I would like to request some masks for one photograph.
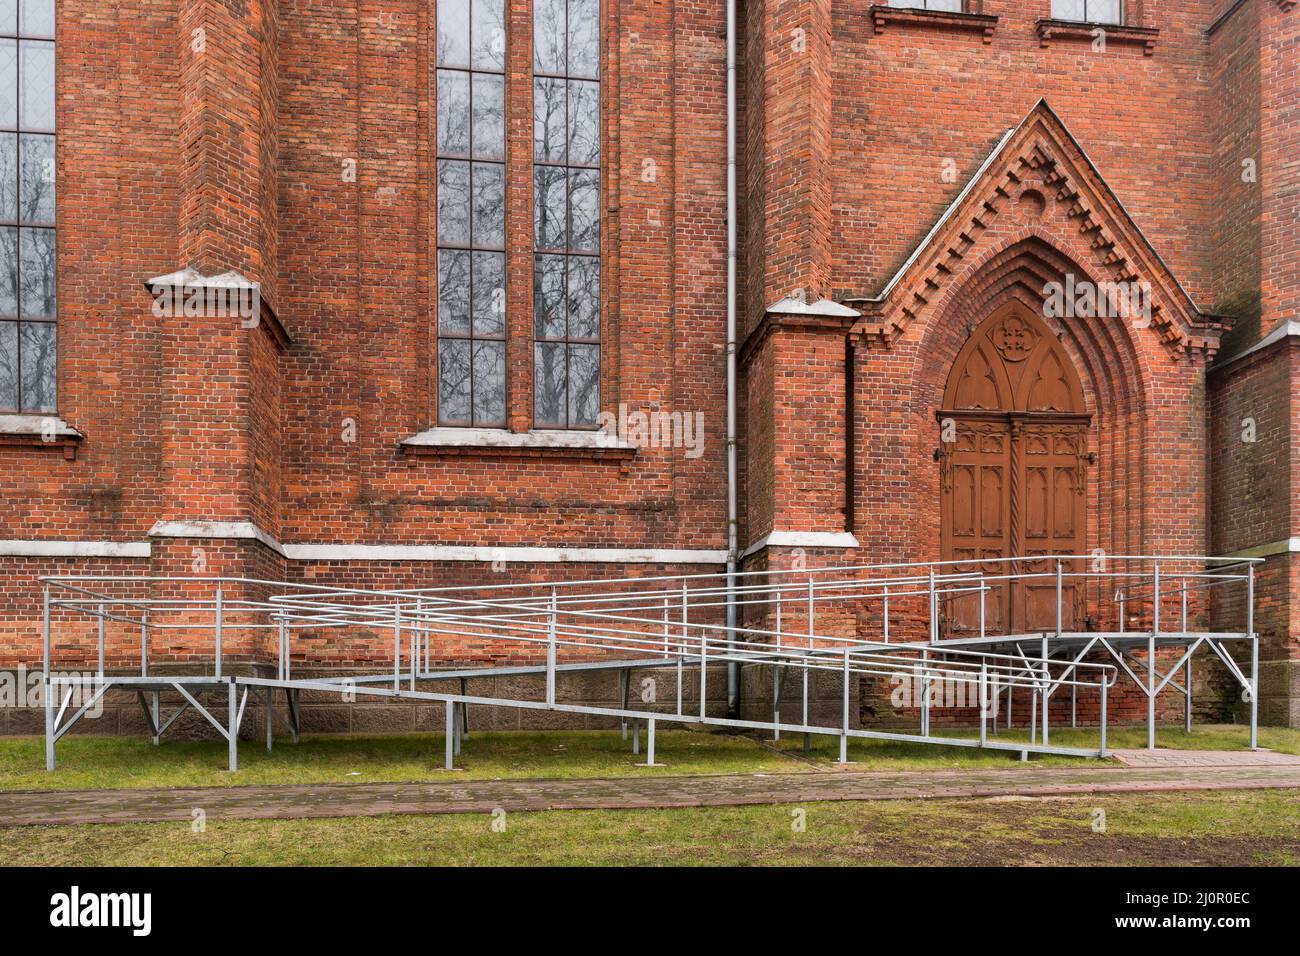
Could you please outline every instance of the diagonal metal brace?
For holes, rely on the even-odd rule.
[[[1124,656],[1116,651],[1104,638],[1099,638],[1099,641],[1107,650],[1116,661],[1125,671],[1133,681],[1142,691],[1146,695],[1147,689],[1146,685],[1130,666]]]
[[[283,729],[288,733],[293,734],[295,733],[294,727],[287,718],[272,706],[270,711],[274,721],[278,722]]]
[[[153,713],[146,699],[144,692],[138,691],[136,696],[140,706],[145,716],[146,722],[149,728],[151,737],[156,738],[160,736],[161,732],[159,728],[155,722]]]
[[[298,743],[301,725],[301,716],[299,708],[299,691],[295,689],[286,689],[288,705],[288,713],[292,725],[291,730],[293,743]]]
[[[1179,681],[1169,679],[1176,674],[1176,670],[1168,672],[1162,675],[1157,668],[1155,671],[1156,676],[1162,679],[1161,688],[1166,682],[1181,693],[1185,693],[1185,688]],[[1144,673],[1152,670],[1144,660],[1130,656],[1129,659],[1135,666],[1141,669]],[[1159,693],[1160,687],[1155,692]]]
[[[199,702],[196,698],[192,695],[179,683],[172,682],[172,686],[200,713],[205,717],[208,721],[219,733],[225,739],[229,742],[231,738],[231,732],[221,725]]]
[[[1198,647],[1204,642],[1205,638],[1202,637],[1197,639],[1161,679],[1155,689],[1155,693],[1159,694],[1163,689],[1178,672],[1183,665],[1187,662]],[[1158,669],[1155,673],[1159,676]],[[1152,662],[1152,666],[1154,669],[1154,662]]]
[[[60,713],[60,719],[55,721],[55,727],[54,740],[57,741],[71,729],[84,715],[90,709],[101,699],[108,689],[109,684],[102,684],[82,707],[78,709],[68,721],[60,727],[62,711]],[[70,687],[68,701],[72,692]],[[65,707],[67,702],[65,699]]]
[[[179,717],[190,708],[189,701],[184,701],[178,708],[166,721],[164,721],[158,729],[156,736],[161,737],[166,731],[175,721]]]
[[[1070,664],[1057,679],[1051,681],[1047,696],[1051,697],[1077,669],[1078,665],[1097,643],[1098,638],[1093,638],[1072,660]]]
[[[1246,678],[1244,674],[1233,658],[1221,646],[1221,645],[1211,640],[1207,642],[1211,648],[1218,655],[1244,688],[1248,690],[1252,689],[1250,680]]]
[[[56,717],[54,719],[54,726],[58,727],[62,721],[72,699],[75,689],[74,685],[69,685],[68,689],[64,697]]]

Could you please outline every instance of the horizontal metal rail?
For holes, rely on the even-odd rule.
[[[416,697],[423,681],[515,672],[545,677],[544,701],[492,698],[492,705],[558,708],[555,681],[584,667],[620,670],[623,682],[633,666],[677,670],[677,719],[683,717],[683,674],[698,674],[700,711],[692,721],[719,723],[706,712],[708,669],[724,664],[747,664],[771,669],[774,689],[772,721],[729,723],[780,731],[809,726],[809,673],[837,673],[844,688],[841,726],[794,732],[836,734],[843,758],[849,736],[893,736],[880,732],[850,731],[849,686],[863,679],[916,682],[920,687],[921,741],[961,745],[929,733],[932,690],[937,683],[978,689],[981,746],[988,743],[987,713],[1003,692],[1027,691],[1043,716],[1032,720],[1031,749],[1048,746],[1050,700],[1057,691],[1069,687],[1072,705],[1080,693],[1101,695],[1100,755],[1105,753],[1106,695],[1123,673],[1141,685],[1131,655],[1137,634],[1125,630],[1124,603],[1135,578],[1151,577],[1153,618],[1147,637],[1147,692],[1154,745],[1154,698],[1183,666],[1190,715],[1190,655],[1205,643],[1248,688],[1254,745],[1258,642],[1253,630],[1254,559],[1064,555],[749,572],[407,589],[353,588],[247,578],[77,575],[45,577],[43,667],[48,691],[67,684],[52,673],[51,613],[97,622],[97,680],[153,694],[154,740],[166,726],[158,717],[158,693],[176,679],[187,706],[203,710],[184,688],[202,693],[229,686],[231,713],[241,721],[250,687],[281,687],[294,717],[297,691],[308,687],[346,693],[391,683],[390,693]],[[990,634],[984,612],[987,594],[1009,583],[1042,582],[1055,579],[1056,627],[1029,634]],[[151,676],[150,632],[211,633],[211,680]],[[1121,631],[1071,631],[1063,626],[1063,588],[1119,579]],[[1243,587],[1246,620],[1241,631],[1205,631],[1189,627],[1187,593],[1236,584]],[[231,661],[229,634],[276,630],[276,681],[224,675]],[[505,657],[544,655],[545,663],[453,671],[437,666],[443,639],[467,639],[506,648]],[[139,629],[139,678],[106,675],[107,622]],[[978,602],[978,638],[947,634],[943,608],[959,599]],[[335,679],[294,679],[294,663],[359,664],[360,675]],[[801,723],[780,720],[780,688],[790,674],[803,679]],[[86,710],[63,723],[69,700],[53,715],[53,693],[47,693],[47,763],[53,763],[53,745]],[[1249,678],[1225,652],[1224,640],[1250,639],[1253,655]],[[1180,628],[1161,630],[1159,608],[1174,595],[1183,595]],[[1183,645],[1184,655],[1162,676],[1154,665],[1156,647]],[[746,626],[729,627],[719,621],[727,604],[758,616]],[[429,696],[453,709],[487,701],[463,694]],[[624,707],[617,714],[638,721],[665,719],[660,713]],[[363,637],[368,647],[360,657],[344,653],[350,639]],[[373,649],[375,636],[391,635],[391,655]],[[272,716],[298,729],[274,710],[266,690],[268,741]],[[237,720],[219,728],[235,748]],[[315,635],[342,631],[326,648]],[[1082,659],[1105,650],[1114,662]],[[863,627],[879,632],[880,640],[863,640]],[[236,710],[233,700],[241,683],[245,693]]]

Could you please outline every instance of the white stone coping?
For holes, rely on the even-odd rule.
[[[534,563],[650,563],[722,564],[727,561],[727,549],[621,548],[594,548],[559,546],[476,546],[429,544],[358,544],[312,543],[284,544],[253,522],[227,521],[178,520],[157,522],[149,531],[150,538],[169,538],[257,540],[287,559],[310,561],[420,561]],[[777,529],[750,545],[740,557],[747,557],[767,547],[795,547],[833,549],[859,548],[859,541],[851,532],[784,531]],[[149,544],[120,545],[110,542],[7,542],[12,547],[24,546],[52,548],[128,548],[121,556],[149,556]],[[56,551],[34,550],[21,553],[52,554]],[[89,554],[93,551],[68,551],[69,554]],[[0,554],[20,553],[10,550]]]
[[[600,548],[527,546],[476,546],[421,544],[283,544],[251,522],[159,521],[150,531],[150,537],[256,539],[286,558],[294,560],[336,561],[374,561],[381,560],[534,563],[574,562],[580,563],[724,563],[727,559],[726,549]],[[742,554],[742,558],[768,547],[790,547],[848,549],[861,547],[853,533],[776,530],[750,545]]]
[[[406,438],[401,444],[412,447],[427,447],[509,449],[554,449],[635,450],[635,446],[616,436],[601,430],[534,429],[527,432],[512,432],[504,429],[436,427]]]
[[[361,562],[370,561],[416,561],[534,563],[654,563],[721,564],[727,560],[726,549],[602,548],[527,546],[472,546],[429,544],[353,544],[315,543],[283,544],[252,522],[158,521],[150,531],[150,537],[257,540],[288,560]]]
[[[821,299],[811,304],[794,297],[786,297],[774,303],[767,308],[767,314],[803,315],[824,317],[847,318],[858,318],[861,312],[829,299]]]
[[[858,539],[850,532],[779,531],[771,532],[752,544],[742,552],[741,558],[745,558],[767,547],[791,547],[845,549],[861,547]]]
[[[387,545],[313,544],[282,545],[251,522],[159,522],[151,532],[156,537],[253,538],[266,541],[278,553],[293,560],[402,560],[537,563],[575,562],[720,564],[726,562],[726,549],[667,549],[461,546],[447,545]],[[79,540],[0,539],[0,557],[97,557],[150,558],[152,543]],[[859,547],[856,537],[848,533],[806,532],[773,532],[747,548],[742,556],[748,556],[767,546],[839,547],[844,548]],[[1300,537],[1294,537],[1225,554],[1219,558],[1260,558],[1289,553],[1300,553]]]
[[[147,542],[82,541],[68,540],[12,540],[0,540],[0,557],[92,557],[147,558],[151,555],[151,544]]]
[[[145,280],[144,285],[150,291],[163,288],[202,288],[259,289],[259,285],[235,270],[231,270],[217,275],[205,276],[196,269],[188,267],[172,273]]]
[[[456,561],[490,563],[608,563],[721,564],[726,562],[726,549],[692,549],[537,547],[522,546],[514,547],[431,545],[299,544],[283,546],[286,557],[296,560],[339,561]]]
[[[159,520],[149,531],[149,537],[166,537],[208,539],[246,539],[257,540],[281,555],[285,553],[281,544],[275,537],[266,532],[252,521],[240,522],[193,520],[167,521]]]

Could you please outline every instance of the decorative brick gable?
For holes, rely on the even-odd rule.
[[[987,250],[990,226],[1014,203],[1046,201],[1063,205],[1075,236],[1090,252],[1089,265],[1100,279],[1129,283],[1147,281],[1155,288],[1152,323],[1173,353],[1197,347],[1212,357],[1218,346],[1220,326],[1203,316],[1046,100],[1039,103],[1018,127],[1008,133],[964,191],[891,282],[879,302],[865,304],[872,311],[854,328],[857,334],[897,337],[945,290],[969,262]]]

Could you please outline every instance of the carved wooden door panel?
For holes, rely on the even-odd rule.
[[[1043,573],[1044,578],[995,586],[984,595],[985,628],[990,634],[1048,630],[1056,627],[1055,563],[1045,556],[1083,554],[1086,548],[1086,474],[1088,423],[1080,380],[1065,350],[1040,319],[1018,303],[1010,303],[976,328],[954,364],[940,413],[941,547],[943,560],[963,562],[952,570],[981,570],[992,576],[1007,574],[1010,565],[990,560],[1001,557],[1026,557],[1014,570]],[[945,599],[943,630],[952,637],[979,633],[979,597],[967,595]],[[1075,630],[1084,611],[1082,596],[1068,580],[1063,588],[1062,626]]]
[[[1080,425],[1032,422],[1018,428],[1019,458],[1022,471],[1023,504],[1016,553],[1023,556],[1083,554],[1085,550],[1084,527],[1086,430]],[[1028,561],[1019,569],[1048,576],[1029,580],[1017,590],[1012,618],[1017,631],[1053,630],[1056,626],[1056,600],[1055,561]],[[1083,606],[1075,579],[1062,578],[1062,627],[1075,630]],[[1082,570],[1067,564],[1065,572]]]
[[[1010,539],[1009,502],[1011,455],[1011,433],[1005,422],[964,422],[955,422],[955,440],[944,454],[942,515],[943,551],[946,560],[970,560],[952,569],[961,572],[983,571],[991,576],[1001,573],[1001,565],[988,559],[1007,557]],[[946,628],[953,636],[979,634],[980,593],[951,596],[944,601]],[[1004,629],[1009,604],[1003,588],[983,594],[986,629],[992,631]]]

